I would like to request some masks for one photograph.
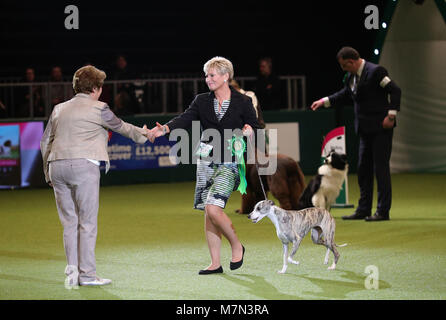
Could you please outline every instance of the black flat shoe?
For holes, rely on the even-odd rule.
[[[200,270],[198,274],[201,275],[206,275],[219,273],[223,273],[223,269],[221,265],[219,268],[211,270],[207,269],[203,270]]]
[[[241,260],[237,262],[232,262],[231,260],[230,264],[230,268],[231,270],[235,270],[241,267],[243,263],[243,259],[245,251],[245,249],[243,245],[242,244],[243,251],[242,255],[242,259]]]

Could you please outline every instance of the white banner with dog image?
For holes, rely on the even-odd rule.
[[[321,163],[324,163],[325,159],[329,154],[330,152],[334,151],[342,154],[346,154],[346,147],[345,130],[345,126],[334,129],[328,133],[325,137],[322,145],[321,158]],[[345,179],[341,190],[335,202],[331,207],[338,208],[350,208],[355,207],[351,204],[348,204],[348,179]]]

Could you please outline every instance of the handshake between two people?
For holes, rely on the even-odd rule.
[[[152,143],[154,142],[157,137],[163,136],[167,133],[171,132],[170,131],[169,127],[166,125],[161,125],[160,123],[156,122],[156,126],[149,130],[145,124],[142,129],[146,132],[142,134]],[[253,134],[253,130],[251,126],[249,124],[245,124],[242,130],[244,136],[250,136]]]
[[[142,129],[144,130],[144,131],[143,135],[152,143],[156,140],[155,139],[166,134],[166,133],[170,132],[169,126],[165,125],[164,126],[157,122],[156,121],[156,126],[149,130],[145,124]]]

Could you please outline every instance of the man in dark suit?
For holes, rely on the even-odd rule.
[[[355,130],[360,139],[358,170],[358,181],[360,189],[360,198],[355,213],[349,216],[342,216],[344,220],[363,219],[370,221],[376,221],[389,220],[389,214],[391,206],[391,180],[389,163],[391,154],[392,146],[393,129],[396,125],[396,116],[400,108],[401,91],[394,81],[389,78],[387,71],[384,67],[371,63],[362,59],[357,51],[350,47],[344,47],[337,53],[337,59],[342,69],[347,72],[343,89],[329,96],[314,102],[311,107],[313,111],[322,106],[328,107],[346,104],[353,102],[355,115]],[[373,194],[374,173],[376,175],[378,194],[377,212],[371,217]]]

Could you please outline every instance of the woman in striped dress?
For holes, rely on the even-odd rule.
[[[223,273],[223,269],[220,260],[221,238],[222,234],[229,242],[232,250],[232,257],[229,269],[234,270],[242,266],[245,249],[238,238],[230,218],[223,211],[230,194],[238,188],[240,181],[235,157],[231,153],[228,142],[224,134],[225,130],[232,130],[241,129],[244,135],[249,135],[259,127],[251,98],[238,92],[229,85],[234,75],[232,63],[223,57],[215,57],[205,63],[203,68],[210,92],[197,95],[187,110],[164,125],[158,124],[151,130],[149,138],[152,142],[156,138],[179,128],[184,129],[191,127],[193,121],[199,121],[202,130],[213,129],[218,131],[220,141],[219,148],[212,149],[213,144],[208,141],[203,133],[198,149],[197,174],[194,208],[205,212],[205,232],[211,258],[211,263],[207,268],[200,270],[199,274]]]

